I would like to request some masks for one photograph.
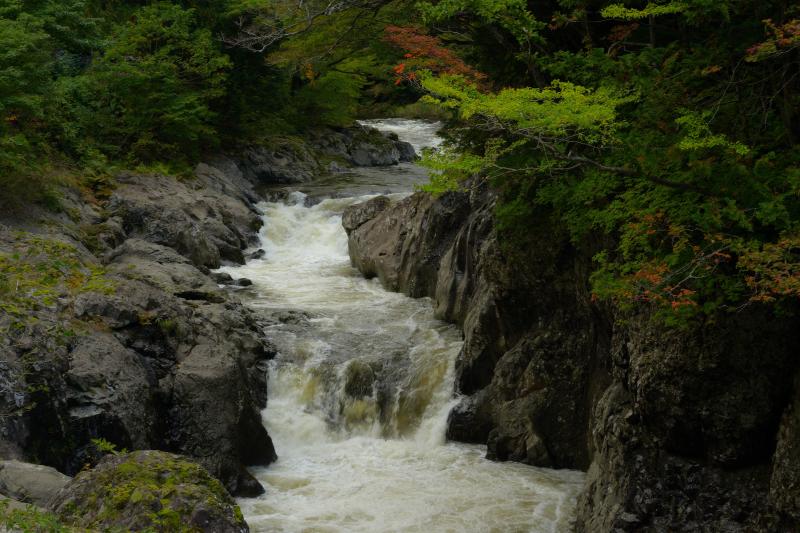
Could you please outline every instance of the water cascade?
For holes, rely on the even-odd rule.
[[[365,169],[339,178],[339,183],[311,184],[292,193],[283,202],[263,203],[264,221],[261,238],[265,256],[244,266],[223,269],[235,277],[247,277],[255,283],[244,297],[270,321],[269,332],[280,352],[270,367],[268,407],[262,415],[275,444],[280,459],[273,465],[252,471],[267,489],[263,496],[239,501],[253,531],[379,532],[383,531],[452,532],[562,531],[568,529],[575,498],[582,481],[582,473],[541,469],[513,463],[496,463],[483,459],[486,447],[444,442],[448,412],[453,406],[454,362],[462,343],[458,328],[434,319],[431,302],[385,291],[377,280],[365,280],[350,264],[340,213],[348,206],[380,193],[407,194],[425,175],[412,164],[382,169]],[[372,121],[370,125],[395,132],[419,148],[436,144],[435,126],[422,121]]]

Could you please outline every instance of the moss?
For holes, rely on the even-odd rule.
[[[42,532],[53,533],[68,533],[78,531],[62,523],[56,515],[41,510],[33,506],[12,508],[9,501],[0,498],[0,526],[10,531],[38,533]]]
[[[172,454],[148,451],[112,456],[93,471],[81,475],[88,475],[84,490],[78,497],[77,506],[61,505],[61,516],[71,523],[85,527],[104,529],[122,526],[139,530],[153,528],[158,531],[171,531],[190,532],[200,530],[189,521],[194,512],[202,506],[208,515],[233,518],[243,524],[243,516],[220,482],[199,465]]]
[[[36,319],[32,315],[41,308],[54,307],[59,298],[67,295],[74,296],[83,292],[99,292],[110,294],[114,292],[115,286],[101,266],[93,263],[85,262],[74,246],[60,241],[24,232],[17,232],[10,251],[0,252],[0,311],[5,312],[13,318],[11,326],[21,327]]]
[[[177,332],[178,326],[177,322],[172,319],[167,319],[165,318],[156,320],[156,323],[162,332],[169,336],[173,335]]]

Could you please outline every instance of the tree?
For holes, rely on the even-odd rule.
[[[800,298],[800,249],[797,245],[800,228],[800,154],[797,143],[800,78],[796,18],[778,2],[688,2],[601,2],[592,10],[578,2],[548,2],[554,20],[541,35],[535,62],[540,73],[536,87],[514,87],[492,92],[457,77],[426,75],[421,84],[432,100],[458,111],[460,119],[445,150],[426,159],[436,175],[430,190],[460,187],[466,177],[487,178],[500,193],[498,208],[499,227],[508,240],[524,240],[537,217],[550,216],[570,234],[576,247],[596,249],[596,242],[611,243],[595,256],[594,296],[624,305],[643,302],[656,305],[673,321],[735,309],[755,301],[783,301]],[[435,9],[447,17],[486,19],[495,2],[449,2]],[[761,18],[767,19],[765,41]],[[574,9],[560,14],[558,8]]]
[[[119,158],[129,151],[137,161],[151,161],[166,157],[191,157],[204,144],[214,144],[216,136],[214,125],[216,117],[211,105],[224,94],[226,77],[231,64],[229,59],[217,49],[210,30],[196,27],[194,12],[166,2],[160,2],[137,10],[132,21],[124,25],[105,53],[86,74],[92,101],[85,103],[95,111],[90,118],[97,126],[84,125],[105,152]]]

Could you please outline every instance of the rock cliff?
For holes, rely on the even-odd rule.
[[[317,132],[306,142],[292,145],[294,157],[281,149],[254,148],[208,158],[189,178],[121,172],[105,195],[95,196],[73,187],[64,189],[60,213],[34,208],[0,215],[0,458],[19,459],[46,464],[72,476],[99,458],[94,440],[103,439],[122,449],[161,449],[194,458],[236,495],[254,495],[264,491],[245,466],[271,463],[277,455],[260,417],[267,400],[266,365],[275,352],[264,332],[265,319],[245,307],[234,292],[248,284],[209,272],[224,263],[244,263],[243,250],[254,244],[261,221],[257,208],[257,186],[284,181],[302,181],[322,171],[327,157],[340,157],[344,164],[389,165],[414,155],[403,142],[361,126],[346,130]],[[291,163],[300,155],[307,161],[305,166]]]
[[[630,314],[592,302],[588,286],[592,242],[576,249],[544,213],[523,245],[511,246],[499,237],[493,216],[495,199],[490,191],[478,186],[467,193],[448,193],[436,198],[420,192],[394,204],[381,197],[351,208],[344,216],[352,261],[366,276],[379,278],[388,289],[434,298],[437,316],[462,326],[465,342],[457,363],[457,391],[463,399],[450,416],[448,438],[487,444],[487,457],[550,467],[588,470],[587,483],[578,503],[576,531],[792,531],[798,527],[797,418],[797,348],[800,344],[800,323],[795,315],[776,316],[771,309],[755,305],[708,323],[694,324],[679,330],[667,328],[643,309]]]

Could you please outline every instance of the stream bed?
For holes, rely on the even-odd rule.
[[[238,500],[252,531],[313,532],[556,532],[568,530],[584,475],[580,472],[547,470],[514,463],[497,463],[484,459],[485,446],[445,442],[447,415],[454,404],[454,365],[462,343],[459,328],[434,319],[432,302],[385,291],[377,280],[366,280],[351,266],[341,216],[346,207],[382,193],[401,198],[426,179],[424,171],[412,163],[393,167],[361,169],[299,186],[282,201],[262,204],[264,223],[260,237],[265,256],[240,267],[222,268],[233,276],[250,278],[254,285],[243,294],[247,303],[271,319],[270,334],[279,351],[270,368],[268,406],[262,416],[280,457],[274,465],[251,470],[267,490],[262,497]],[[436,124],[420,121],[392,119],[367,123],[380,129],[393,131],[417,148],[437,145]]]

